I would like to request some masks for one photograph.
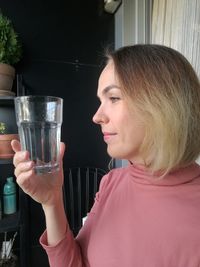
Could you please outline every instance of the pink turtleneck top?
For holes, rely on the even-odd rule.
[[[153,176],[141,167],[130,165],[124,168],[114,169],[104,176],[101,182],[100,189],[96,196],[95,203],[76,239],[74,239],[70,230],[68,229],[64,238],[55,246],[47,246],[46,233],[45,231],[39,240],[49,256],[50,267],[200,267],[200,166],[194,164],[186,168],[170,173],[162,179]]]

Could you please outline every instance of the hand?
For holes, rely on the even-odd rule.
[[[29,159],[29,151],[21,151],[21,147],[19,141],[15,140],[12,140],[11,144],[15,154],[13,159],[13,163],[15,167],[15,177],[16,175],[18,185],[22,188],[22,190],[30,196],[36,201],[43,205],[48,206],[56,205],[56,202],[62,198],[63,173],[63,166],[62,161],[65,149],[64,143],[60,143],[60,170],[56,172],[50,174],[38,175],[35,173],[34,168],[35,163]]]

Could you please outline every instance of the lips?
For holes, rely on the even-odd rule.
[[[108,141],[109,140],[114,136],[116,136],[116,133],[104,132],[103,133],[104,141]]]

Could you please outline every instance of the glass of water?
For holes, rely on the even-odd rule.
[[[63,113],[63,99],[58,97],[50,96],[40,96],[34,95],[32,96],[21,96],[15,98],[15,108],[16,118],[20,140],[22,150],[27,150],[30,154],[30,159],[35,162],[35,172],[38,174],[50,173],[59,170],[59,159],[61,132],[61,128]]]

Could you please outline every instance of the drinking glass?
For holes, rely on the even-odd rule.
[[[43,96],[33,95],[31,96],[24,96],[16,97],[14,101],[15,103],[15,108],[16,118],[20,140],[22,150],[26,150],[29,151],[30,157],[35,163],[35,173],[40,174],[50,173],[59,170],[59,155],[60,149],[61,129],[63,113],[63,99],[58,97],[50,96]]]

